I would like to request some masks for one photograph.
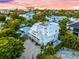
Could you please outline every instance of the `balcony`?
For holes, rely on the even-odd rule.
[[[40,42],[38,38],[33,35],[29,33],[28,32],[29,37],[31,37],[36,43],[40,44]]]
[[[74,28],[73,31],[74,32],[75,32],[79,33],[79,29]]]

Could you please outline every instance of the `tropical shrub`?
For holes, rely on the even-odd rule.
[[[6,16],[2,15],[0,15],[0,21],[3,22],[6,20]]]
[[[70,32],[68,32],[64,35],[61,35],[60,38],[61,42],[62,41],[64,46],[68,48],[73,49],[79,51],[79,43],[78,45],[79,41],[79,38],[77,36]]]
[[[37,59],[59,59],[61,58],[54,55],[48,55],[42,54],[38,54],[37,57]]]
[[[66,25],[66,23],[70,20],[66,19],[63,19],[63,20],[59,22],[60,28],[60,33],[59,38],[62,42],[63,46],[68,48],[73,49],[79,51],[79,43],[78,45],[79,41],[79,38],[71,32],[67,30]]]
[[[19,35],[18,35],[14,29],[10,28],[5,28],[1,30],[0,33],[0,38],[3,37],[13,37],[17,38],[21,36]]]
[[[16,39],[12,37],[3,37],[1,38],[0,39],[0,59],[14,59],[19,58],[24,50],[23,43],[23,42],[18,39]]]

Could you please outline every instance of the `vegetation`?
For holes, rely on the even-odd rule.
[[[10,17],[13,19],[17,19],[19,16],[18,12],[16,11],[18,10],[14,11],[13,13],[10,13]]]
[[[28,25],[26,26],[30,26],[30,27],[34,24],[38,22],[43,22],[48,21],[45,17],[49,15],[45,12],[40,12],[42,13],[36,14],[33,15],[33,19],[31,20],[27,20],[24,22]]]
[[[24,49],[23,44],[23,42],[18,39],[16,39],[12,37],[3,37],[1,38],[0,39],[0,59],[16,59],[20,57]]]
[[[31,27],[34,23],[39,22],[44,22],[48,21],[46,18],[46,16],[52,16],[50,15],[61,16],[66,16],[70,17],[79,18],[79,11],[75,10],[74,11],[68,10],[39,10],[39,14],[37,11],[35,14],[34,16],[33,14],[33,19],[31,20],[25,20],[27,19],[21,16],[19,16],[19,14],[17,10],[16,9],[13,13],[9,13],[8,17],[9,16],[10,16],[10,20],[4,20],[6,19],[6,15],[5,14],[1,14],[0,12],[0,22],[4,23],[1,25],[0,38],[0,59],[16,59],[20,57],[24,49],[23,44],[24,43],[20,40],[21,38],[23,40],[26,38],[28,38],[27,35],[26,35],[22,37],[20,38],[20,37],[20,34],[17,34],[17,32],[20,28],[20,25],[23,24],[24,24]],[[49,44],[46,46],[41,46],[41,53],[37,55],[37,59],[60,59],[60,57],[57,57],[56,53],[61,47],[65,46],[65,47],[73,49],[79,51],[79,38],[72,33],[68,31],[67,32],[66,23],[70,20],[66,18],[64,19],[63,20],[59,22],[60,28],[60,33],[59,37],[62,42],[58,45],[55,47],[51,44]],[[19,39],[18,39],[19,37],[20,39]]]
[[[49,43],[49,44],[45,46],[43,44],[41,47],[41,53],[37,55],[37,59],[60,59],[60,57],[57,57],[56,52],[60,49],[58,47],[58,50],[56,49],[57,47],[53,47],[53,44]]]
[[[0,37],[9,37],[7,36],[12,37],[13,37],[17,38],[21,36],[18,34],[17,33],[18,29],[19,30],[21,24],[19,20],[17,19],[13,20],[11,20],[4,22],[1,26],[2,30],[1,28],[0,35]]]
[[[25,23],[28,24],[26,25],[30,27],[38,21],[32,20],[26,20]]]
[[[79,38],[77,36],[70,32],[66,32],[64,35],[60,36],[61,41],[62,41],[64,46],[68,48],[73,49],[79,51],[79,43],[78,45],[79,41]]]
[[[63,46],[68,48],[73,49],[79,51],[79,44],[78,44],[79,42],[79,38],[71,32],[67,30],[66,25],[66,23],[70,20],[65,19],[61,21],[60,20],[60,24],[59,22],[60,26],[61,30],[60,28],[60,33],[59,37],[62,42]]]
[[[50,55],[40,54],[37,56],[37,59],[60,59],[60,58],[54,55]]]
[[[36,13],[41,12],[45,14],[51,16],[49,15],[60,16],[65,16],[70,17],[79,18],[79,10],[66,10],[60,9],[62,10],[58,10],[52,9],[54,10],[45,9],[43,10],[34,10],[36,11],[38,12]]]
[[[3,37],[17,37],[16,32],[16,31],[10,28],[5,28],[1,30],[0,34],[0,38]]]
[[[2,25],[0,27],[1,27],[0,30],[0,59],[19,59],[21,55],[24,50],[23,41],[21,40],[19,40],[23,38],[20,38],[20,34],[17,33],[17,32],[20,28],[21,23],[22,24],[25,24],[25,20],[27,20],[25,18],[20,16],[16,13],[13,13],[8,16],[10,16],[10,20],[4,20],[6,19],[5,16],[2,15],[0,18],[0,22],[2,22]],[[20,39],[18,39],[19,37]]]
[[[3,22],[6,20],[6,16],[4,15],[0,15],[0,21]]]
[[[46,18],[47,14],[42,12],[43,13],[36,14],[33,16],[33,20],[36,20],[38,23],[38,21],[43,22],[48,20]]]
[[[74,13],[73,17],[75,18],[79,18],[79,11],[76,13]]]
[[[20,38],[21,33],[17,33],[17,31],[19,31],[21,24],[27,25],[26,24],[26,18],[25,18],[21,16],[19,16],[17,12],[16,12],[9,14],[10,18],[10,20],[6,20],[6,21],[1,23],[3,23],[1,26],[0,37],[11,37]]]
[[[60,34],[64,34],[67,30],[66,26],[67,28],[66,24],[69,20],[70,19],[66,18],[64,19],[59,22],[60,30]]]
[[[46,46],[41,46],[41,53],[43,54],[54,55],[55,54],[55,50],[52,44],[50,44]]]

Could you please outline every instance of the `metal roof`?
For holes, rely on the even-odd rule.
[[[79,30],[79,22],[77,22],[68,26],[71,26],[69,27],[78,28]]]

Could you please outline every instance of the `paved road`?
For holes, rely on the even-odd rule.
[[[33,42],[30,40],[26,40],[24,44],[25,48],[25,50],[22,56],[22,59],[36,59],[36,56],[39,52],[40,54],[40,47],[35,45],[35,42]]]
[[[75,51],[71,49],[66,48],[63,50],[58,51],[58,55],[63,59],[79,59],[79,52],[77,51]]]

